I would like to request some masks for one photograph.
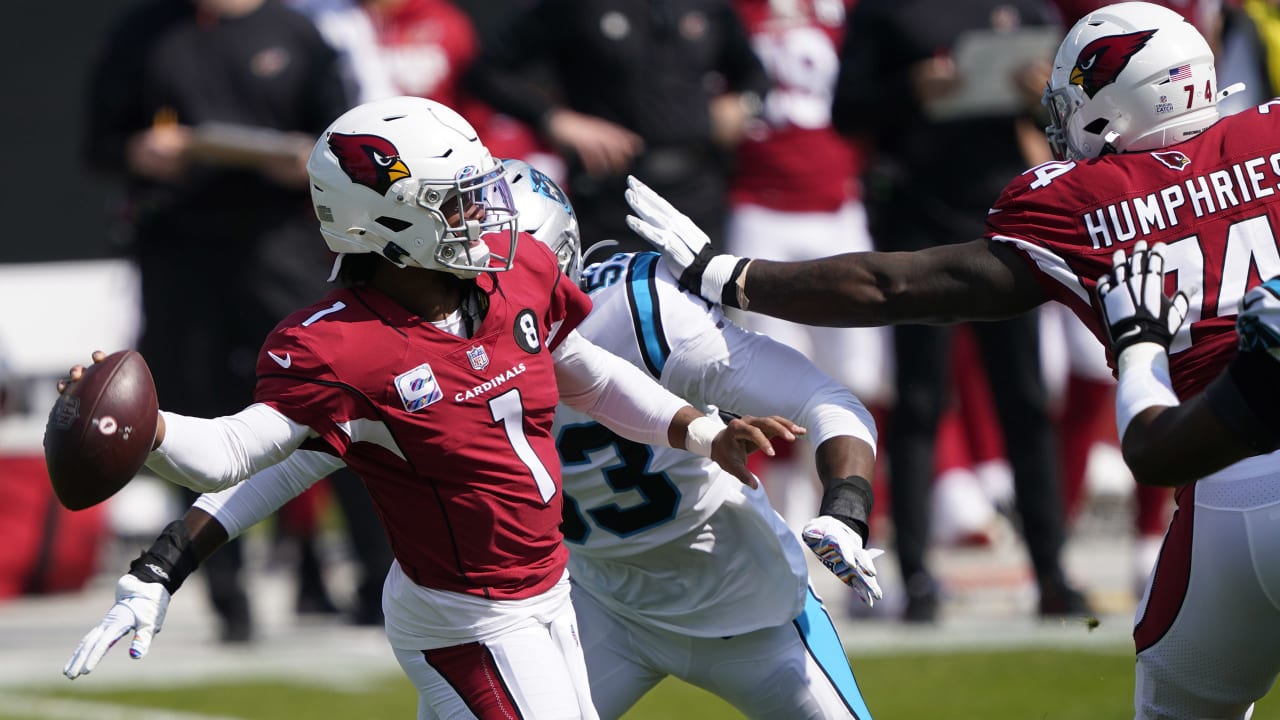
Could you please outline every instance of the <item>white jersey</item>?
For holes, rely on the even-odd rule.
[[[804,548],[769,504],[762,490],[750,490],[710,461],[683,451],[624,441],[588,417],[561,405],[557,410],[554,430],[563,469],[566,541],[571,551],[570,570],[573,580],[607,607],[631,619],[700,638],[735,635],[792,621],[804,607],[807,579]],[[715,407],[739,415],[784,415],[808,427],[814,446],[835,435],[853,435],[875,445],[870,416],[852,394],[816,369],[796,351],[730,323],[719,308],[681,290],[656,253],[620,254],[587,270],[584,279],[592,294],[594,309],[578,329],[586,338],[648,372],[664,386],[696,406]]]

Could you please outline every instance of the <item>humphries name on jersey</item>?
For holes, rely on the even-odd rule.
[[[987,237],[1018,249],[1027,259],[1049,297],[1068,306],[1106,346],[1106,327],[1095,305],[1097,279],[1109,271],[1115,249],[1128,249],[1137,239],[1168,244],[1163,253],[1169,290],[1181,290],[1191,298],[1187,318],[1170,345],[1170,369],[1175,391],[1184,399],[1202,390],[1234,354],[1236,307],[1247,289],[1280,272],[1280,248],[1277,244],[1280,208],[1275,189],[1280,186],[1280,154],[1275,153],[1274,138],[1280,127],[1280,113],[1269,103],[1219,120],[1199,135],[1156,152],[1108,154],[1092,160],[1052,163],[1030,170],[1010,182],[987,216]]]

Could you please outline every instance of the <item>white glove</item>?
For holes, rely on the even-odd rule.
[[[736,282],[749,260],[728,254],[717,254],[711,245],[709,237],[689,218],[680,212],[657,193],[633,176],[628,176],[628,189],[625,193],[625,198],[632,209],[639,217],[629,215],[626,219],[628,226],[660,251],[679,280],[680,286],[710,302],[746,309],[745,297],[739,292]]]
[[[161,630],[171,595],[162,584],[145,582],[129,573],[119,579],[116,588],[116,602],[99,625],[86,634],[64,668],[63,674],[70,679],[89,674],[112,646],[132,630],[134,636],[129,649],[131,658],[140,659],[148,652],[153,636]]]
[[[884,596],[876,578],[876,573],[873,561],[885,552],[880,549],[865,549],[861,536],[843,522],[833,517],[824,515],[810,520],[804,527],[801,534],[804,541],[829,570],[858,593],[860,599],[870,607]]]
[[[1106,320],[1111,347],[1116,357],[1126,348],[1142,342],[1155,342],[1168,351],[1172,339],[1187,315],[1189,303],[1187,295],[1180,291],[1170,298],[1164,294],[1164,274],[1163,243],[1159,243],[1148,250],[1145,241],[1139,241],[1133,246],[1131,255],[1127,259],[1123,250],[1117,250],[1113,256],[1113,266],[1109,272],[1098,279],[1097,291],[1104,320]]]
[[[1239,337],[1239,350],[1244,351],[1265,351],[1273,358],[1280,362],[1280,276],[1276,276],[1248,291],[1241,300],[1236,324]]]

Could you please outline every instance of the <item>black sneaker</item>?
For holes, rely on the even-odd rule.
[[[937,583],[932,576],[925,572],[921,572],[911,576],[906,583],[906,602],[902,618],[905,622],[927,624],[936,622],[940,604],[940,593]]]
[[[1041,617],[1059,617],[1086,616],[1095,614],[1085,594],[1065,583],[1057,584],[1044,585],[1040,589],[1038,612]]]

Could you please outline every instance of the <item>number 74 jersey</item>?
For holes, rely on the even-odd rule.
[[[1106,326],[1096,305],[1096,281],[1109,269],[1116,250],[1128,252],[1137,241],[1166,243],[1166,290],[1184,289],[1191,301],[1189,316],[1170,346],[1170,370],[1175,389],[1183,399],[1201,391],[1234,354],[1234,319],[1240,299],[1248,289],[1280,272],[1280,104],[1265,104],[1221,120],[1201,134],[1158,151],[1113,154],[1089,161],[1054,161],[1029,169],[1009,184],[987,216],[987,238],[1016,248],[1026,257],[1049,297],[1070,307],[1106,346]]]

